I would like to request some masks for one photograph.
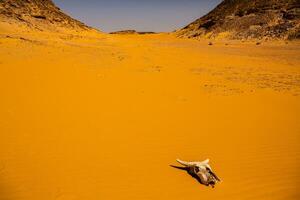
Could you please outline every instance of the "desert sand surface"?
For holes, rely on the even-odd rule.
[[[262,200],[299,199],[300,168],[300,47],[299,42],[269,42],[258,45],[253,42],[229,41],[221,40],[209,45],[207,40],[176,39],[172,34],[138,35],[112,35],[97,33],[67,33],[63,34],[31,31],[13,32],[2,26],[0,36],[0,134],[0,200],[89,200],[112,199],[187,199]],[[213,168],[222,181],[214,189],[201,185],[184,172],[170,167],[177,158],[188,160],[203,160],[209,157]]]

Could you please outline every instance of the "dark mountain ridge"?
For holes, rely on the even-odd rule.
[[[293,39],[300,38],[300,0],[224,0],[214,9],[206,15],[198,19],[182,29],[176,32],[179,37],[198,38],[220,38],[224,37],[232,39]]]

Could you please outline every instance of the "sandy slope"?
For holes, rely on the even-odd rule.
[[[207,41],[179,40],[169,35],[135,36],[118,36],[89,34],[83,35],[63,35],[28,33],[20,35],[3,31],[0,35],[0,183],[0,200],[54,200],[145,199],[273,199],[299,199],[300,157],[299,139],[300,133],[300,43],[279,43],[256,45],[252,43],[228,42],[221,41],[209,47]],[[211,165],[223,181],[214,189],[203,187],[183,172],[169,167],[177,158],[192,160],[211,159]]]

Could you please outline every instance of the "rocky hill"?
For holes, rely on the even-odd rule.
[[[122,30],[120,31],[110,32],[110,34],[114,34],[125,35],[129,35],[127,34],[131,35],[140,34],[140,35],[151,34],[156,34],[156,32],[139,32],[135,30]]]
[[[300,0],[225,0],[213,10],[206,15],[195,21],[184,28],[176,32],[179,37],[198,38],[219,38],[242,39],[300,39]]]
[[[65,28],[79,31],[83,30],[87,30],[92,29],[81,22],[72,18],[64,13],[50,0],[0,0],[0,21],[4,22],[13,23],[18,22],[23,24],[29,27],[40,30],[57,30],[60,28]]]
[[[110,34],[137,34],[139,33],[135,30],[122,30],[120,31],[110,32]]]

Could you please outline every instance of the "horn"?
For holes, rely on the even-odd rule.
[[[205,160],[200,163],[207,164],[208,164],[210,160],[208,159]]]
[[[170,166],[177,169],[184,170],[186,171],[188,168],[189,167],[184,167],[171,165]]]
[[[190,162],[183,161],[179,159],[176,160],[176,161],[181,164],[188,167],[192,165]]]

